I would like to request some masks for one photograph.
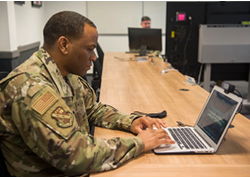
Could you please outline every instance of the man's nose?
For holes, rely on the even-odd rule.
[[[94,52],[93,52],[91,56],[91,61],[96,61],[97,58]]]

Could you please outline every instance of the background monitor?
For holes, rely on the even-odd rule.
[[[142,28],[128,28],[129,44],[129,48],[132,49],[140,49],[142,45],[143,46],[146,46],[147,50],[153,50],[162,51],[162,33],[161,29],[156,29],[152,28],[148,29]]]

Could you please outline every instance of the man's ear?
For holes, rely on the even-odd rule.
[[[69,53],[70,43],[68,39],[64,36],[62,36],[58,39],[57,43],[58,41],[58,46],[60,51],[64,54],[68,54]]]

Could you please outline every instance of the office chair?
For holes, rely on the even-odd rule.
[[[95,62],[94,60],[93,63],[93,77],[91,81],[91,85],[94,90],[96,94],[97,100],[97,102],[99,102],[100,90],[101,85],[102,71],[102,67],[103,63],[104,53],[101,48],[99,44],[100,43],[97,43],[97,47],[96,50],[97,48],[98,57]]]
[[[102,68],[100,61],[99,62],[98,57],[96,61],[93,61],[94,67],[93,73],[93,77],[91,81],[91,85],[94,90],[96,94],[97,100],[97,102],[99,102],[100,88],[101,84]]]
[[[9,73],[10,72],[5,71],[1,71],[0,74],[0,80],[1,80],[6,77]]]
[[[1,150],[0,148],[0,177],[10,177],[10,173],[8,171],[4,160],[6,159],[4,158]]]
[[[104,53],[102,49],[99,44],[98,42],[97,45],[96,50],[98,54],[98,56],[97,61],[98,59],[102,69],[103,63]],[[94,70],[96,69],[94,69],[93,73],[95,73],[93,76],[93,78],[97,77],[98,74],[97,73],[101,72],[99,68],[100,67],[99,64],[96,64],[98,69]],[[86,78],[87,75],[83,76],[81,77],[88,82],[87,77]],[[100,78],[99,76],[98,78]],[[98,70],[100,71],[97,71]]]
[[[102,49],[99,44],[98,42],[97,45],[96,49],[99,57],[98,56],[101,66],[103,66],[104,53]]]

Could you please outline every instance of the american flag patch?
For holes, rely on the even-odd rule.
[[[46,91],[32,106],[32,108],[42,115],[43,114],[57,101],[57,97],[53,95],[50,91]]]

